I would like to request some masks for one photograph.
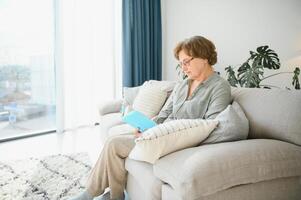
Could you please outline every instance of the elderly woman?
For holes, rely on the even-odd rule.
[[[187,77],[187,78],[175,87],[170,97],[171,98],[169,102],[153,120],[158,123],[163,123],[170,120],[179,119],[213,119],[228,106],[231,100],[230,84],[214,72],[213,66],[217,61],[217,55],[215,47],[213,43],[207,39],[201,36],[194,36],[179,43],[174,50],[175,56]],[[124,165],[125,161],[135,144],[134,139],[142,135],[137,132],[135,135],[121,135],[112,137],[107,140],[97,162],[94,167],[89,177],[86,190],[81,194],[73,199],[76,200],[90,200],[97,196],[102,195],[98,199],[123,199],[127,173]],[[109,192],[104,193],[105,189],[109,187]]]

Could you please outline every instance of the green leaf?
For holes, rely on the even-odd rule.
[[[236,78],[235,72],[232,66],[229,66],[225,68],[225,69],[227,76],[227,80],[231,86],[236,87],[237,87],[238,82],[239,84],[237,77]]]
[[[292,80],[292,84],[295,88],[296,90],[300,90],[300,84],[298,76],[300,75],[300,68],[298,67],[296,67],[293,73],[294,73],[293,79]]]
[[[263,66],[264,68],[273,69],[275,70],[280,68],[280,61],[277,54],[276,54],[274,50],[270,49],[269,48],[266,44],[265,46],[261,46],[256,49],[258,51],[256,52],[250,51],[251,57],[251,59],[255,59],[253,60],[259,63],[258,64]]]
[[[261,81],[263,73],[263,66],[258,64],[258,61],[254,61],[252,64],[252,66],[247,62],[243,63],[239,68],[238,71],[238,79],[241,86],[244,87],[250,88],[259,87],[259,85]]]

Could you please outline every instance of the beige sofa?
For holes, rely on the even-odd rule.
[[[159,199],[168,200],[267,200],[271,199],[276,200],[301,200],[301,95],[301,91],[232,88],[232,98],[239,103],[249,120],[249,136],[247,140],[214,144],[208,144],[182,150],[163,157],[153,165],[143,162],[127,159],[125,164],[128,171],[127,192],[131,200],[155,200]],[[122,123],[120,112],[122,100],[116,100],[100,107],[101,118],[100,123],[102,129],[101,134],[104,140],[109,135],[128,133],[131,129]]]

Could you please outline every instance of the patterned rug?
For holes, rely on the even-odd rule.
[[[4,200],[63,200],[68,199],[82,191],[86,182],[91,166],[89,158],[87,153],[77,153],[79,154],[65,155],[56,155],[39,158],[31,158],[23,160],[0,162],[0,199]]]

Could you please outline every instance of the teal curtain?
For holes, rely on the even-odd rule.
[[[122,4],[122,28],[123,32],[122,34],[123,54],[122,52],[123,60],[123,86],[131,87],[140,85],[147,80],[162,80],[162,40],[161,17],[161,9],[160,0],[123,0]]]

